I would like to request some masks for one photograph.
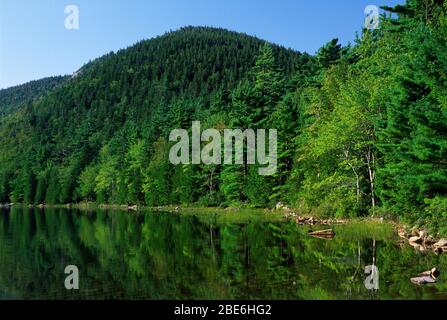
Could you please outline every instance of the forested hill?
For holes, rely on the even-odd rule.
[[[43,98],[25,105],[17,112],[9,116],[1,126],[0,145],[0,202],[9,201],[31,203],[63,203],[84,200],[95,200],[103,202],[166,204],[165,200],[147,201],[142,170],[127,163],[137,161],[148,170],[151,158],[164,155],[158,150],[171,129],[191,126],[191,120],[206,120],[226,109],[234,89],[244,81],[252,78],[252,70],[259,52],[265,41],[243,34],[220,29],[201,27],[188,27],[150,40],[140,42],[129,48],[108,54],[85,65],[69,81]],[[310,56],[274,45],[269,45],[269,54],[276,57],[277,66],[289,80],[301,68],[313,61]],[[94,170],[100,177],[101,163],[113,166],[114,174],[129,174],[135,178],[109,177],[103,181],[86,189],[79,182]],[[168,197],[169,191],[162,189],[163,197]],[[163,170],[155,170],[157,174],[162,174]],[[227,121],[223,118],[214,121]]]
[[[5,89],[0,90],[0,117],[6,115],[15,111],[19,108],[23,106],[27,103],[46,94],[52,90],[58,87],[66,81],[70,77],[64,76],[59,76],[55,77],[50,77],[34,81],[29,82],[25,84],[12,87]]]
[[[152,206],[176,204],[270,207],[281,201],[289,204],[302,211],[331,216],[393,215],[447,234],[447,0],[408,0],[406,5],[386,9],[378,30],[364,30],[353,46],[342,48],[335,39],[322,46],[314,57],[273,45],[252,37],[220,29],[188,27],[135,45],[125,50],[107,55],[84,66],[76,76],[57,89],[3,118],[0,127],[0,202],[44,203],[51,204],[90,201],[119,204],[138,204]],[[173,165],[168,161],[170,131],[175,128],[190,128],[193,120],[200,120],[203,128],[273,128],[278,130],[278,170],[274,176],[259,176],[257,165]]]

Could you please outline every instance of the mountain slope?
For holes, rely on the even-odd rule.
[[[65,76],[59,76],[57,77],[51,77],[45,78],[38,80],[29,82],[25,84],[12,87],[5,89],[0,90],[0,117],[14,112],[28,102],[47,94],[48,92],[61,86],[69,77]]]
[[[0,127],[0,150],[9,150],[0,154],[0,201],[61,203],[93,199],[103,202],[142,202],[148,191],[144,190],[141,174],[133,172],[137,177],[113,177],[100,171],[109,165],[114,173],[128,171],[128,164],[122,163],[123,158],[134,152],[140,152],[138,160],[147,162],[160,153],[158,139],[165,139],[171,129],[190,125],[192,120],[202,120],[209,119],[211,108],[227,109],[233,91],[240,83],[253,78],[252,71],[258,54],[265,41],[242,34],[221,29],[202,27],[187,27],[104,56],[86,65],[68,82],[42,99],[28,105],[9,117],[8,121]],[[274,45],[270,45],[278,66],[285,78],[290,79],[298,67],[311,62],[311,57]],[[81,190],[80,180],[88,178],[81,173],[88,169],[97,170],[90,190]]]
[[[84,201],[155,206],[175,204],[210,206],[247,205],[253,207],[271,207],[283,201],[304,212],[338,217],[391,214],[418,226],[425,225],[436,233],[447,234],[447,98],[447,1],[408,0],[405,6],[398,6],[382,17],[380,30],[365,30],[355,45],[343,49],[335,39],[323,46],[314,57],[288,50],[242,34],[211,28],[185,28],[105,56],[84,66],[75,77],[57,90],[3,118],[0,125],[0,201],[53,204]],[[277,129],[277,171],[271,176],[259,176],[260,165],[227,165],[215,162],[211,165],[172,165],[168,156],[173,143],[168,139],[171,129],[184,128],[189,130],[193,120],[201,120],[201,128],[230,128]]]

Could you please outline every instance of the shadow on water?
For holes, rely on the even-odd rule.
[[[352,224],[335,227],[336,235],[332,241],[308,237],[309,228],[268,218],[232,219],[231,214],[219,215],[184,215],[164,213],[132,213],[100,210],[88,212],[64,209],[24,209],[0,210],[0,298],[48,299],[109,299],[308,299],[447,299],[446,257],[420,253],[405,245],[401,246],[389,225]],[[436,265],[441,271],[441,277],[436,285],[421,288],[410,282],[410,278]],[[79,290],[66,290],[64,286],[66,265],[76,265],[79,269]],[[378,271],[378,290],[369,290],[365,284],[365,267],[375,264]]]

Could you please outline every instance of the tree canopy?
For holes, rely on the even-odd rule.
[[[0,202],[46,203],[51,204],[87,201],[120,204],[142,204],[150,206],[173,204],[272,206],[281,200],[303,211],[335,216],[352,216],[390,214],[446,232],[447,206],[447,74],[447,1],[409,0],[405,5],[385,9],[389,13],[382,16],[379,30],[364,30],[353,45],[343,48],[335,38],[322,46],[315,56],[300,53],[242,34],[220,29],[201,27],[187,27],[107,55],[87,64],[72,78],[50,83],[43,88],[53,88],[42,96],[39,88],[30,95],[17,91],[0,91]],[[274,128],[278,130],[278,171],[273,177],[258,176],[255,165],[173,165],[167,160],[171,143],[168,139],[170,130],[178,128],[190,129],[191,121],[200,121],[208,128]]]

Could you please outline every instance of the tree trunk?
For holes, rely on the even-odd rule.
[[[357,204],[359,203],[360,199],[360,180],[359,175],[356,170],[354,166],[349,162],[349,151],[345,150],[344,152],[345,158],[349,167],[350,167],[354,174],[356,178],[356,188],[357,200]]]
[[[371,149],[371,146],[369,146],[368,149],[366,156],[368,171],[370,183],[371,202],[373,214],[374,217],[375,211],[375,204],[376,206],[375,199],[375,158],[374,153]]]

